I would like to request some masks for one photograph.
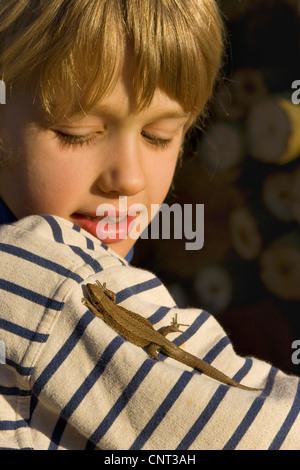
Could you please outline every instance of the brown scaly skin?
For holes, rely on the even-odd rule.
[[[178,326],[188,326],[177,323],[177,314],[171,325],[166,327],[160,332],[154,329],[153,325],[146,319],[142,316],[116,304],[116,297],[115,293],[106,288],[106,282],[102,285],[98,280],[95,284],[87,283],[86,288],[88,298],[83,297],[82,301],[96,316],[100,318],[117,333],[126,340],[139,347],[146,348],[148,355],[154,359],[158,359],[157,353],[161,351],[166,355],[224,384],[250,391],[257,391],[262,389],[248,387],[237,382],[232,379],[225,374],[201,359],[183,350],[165,337],[168,333],[180,331]]]

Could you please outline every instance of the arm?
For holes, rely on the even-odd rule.
[[[75,425],[88,440],[88,448],[98,447],[104,449],[119,448],[174,449],[181,445],[185,448],[202,448],[210,443],[208,448],[220,448],[233,445],[242,448],[268,448],[273,442],[287,417],[287,409],[292,409],[299,380],[284,375],[263,362],[237,357],[223,332],[213,318],[200,311],[192,310],[178,312],[186,317],[190,325],[188,334],[179,333],[175,341],[178,345],[185,340],[185,350],[198,350],[207,360],[214,353],[216,363],[238,380],[247,373],[247,383],[266,387],[263,393],[252,393],[224,385],[189,369],[174,360],[162,358],[159,362],[149,359],[144,350],[124,340],[107,325],[98,319],[80,303],[80,292],[74,293],[63,313],[65,321],[69,326],[69,338],[74,337],[74,331],[80,322],[77,316],[82,307],[80,318],[84,318],[88,325],[77,344],[59,366],[51,380],[58,394],[55,402],[52,395],[42,392],[39,397],[42,403],[45,399],[45,408],[62,409],[52,437],[58,446],[62,445]],[[299,446],[299,416],[285,439],[286,446]],[[173,315],[171,308],[155,327],[167,323]],[[145,299],[142,303],[155,315],[158,307]],[[59,329],[58,323],[49,341],[49,346],[57,343],[56,333]],[[47,356],[51,348],[43,348]],[[128,307],[135,300],[131,297]],[[129,272],[125,267],[127,280]],[[89,281],[96,280],[95,275]],[[155,288],[151,290],[153,298]],[[244,421],[244,427],[238,427]],[[210,333],[209,346],[207,339]]]
[[[152,274],[126,265],[124,261],[95,244],[92,249],[88,249],[86,236],[73,230],[72,225],[58,219],[51,219],[51,226],[43,217],[22,222],[2,236],[2,247],[14,244],[13,253],[7,251],[2,254],[1,340],[6,340],[9,363],[2,371],[1,386],[11,390],[22,389],[22,394],[16,396],[16,408],[7,407],[7,394],[1,398],[1,410],[6,422],[19,412],[16,442],[27,447],[81,449],[89,448],[110,449],[210,449],[219,448],[266,449],[271,446],[295,449],[300,448],[299,379],[287,376],[261,361],[237,356],[223,330],[211,315],[196,309],[178,310],[166,290]],[[263,393],[252,393],[222,384],[170,358],[161,357],[161,361],[151,360],[143,349],[125,340],[82,304],[83,286],[97,281],[105,282],[116,295],[117,304],[148,318],[157,330],[171,322],[175,314],[190,326],[182,333],[176,333],[172,342],[197,357],[202,358],[238,381],[245,380],[252,387],[264,387]],[[10,276],[19,287],[11,296],[6,289],[13,285],[7,283]],[[0,431],[0,445],[5,444],[6,432]],[[19,258],[12,260],[19,250],[25,250]],[[18,396],[22,396],[22,408],[18,408]],[[41,252],[48,263],[42,264]],[[11,374],[11,366],[18,374]],[[11,332],[12,322],[15,330]]]

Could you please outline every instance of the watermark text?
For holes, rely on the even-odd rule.
[[[0,104],[6,104],[6,85],[4,81],[2,80],[0,80]]]
[[[181,205],[177,203],[170,206],[165,203],[161,204],[151,204],[150,210],[147,206],[140,204],[134,204],[128,207],[127,204],[127,196],[119,197],[119,207],[117,208],[111,204],[101,204],[97,209],[96,216],[101,218],[97,225],[97,235],[99,239],[105,239],[105,235],[109,233],[110,239],[116,238],[121,239],[129,237],[134,240],[140,239],[151,239],[155,240],[160,239],[168,240],[172,238],[177,239],[183,239],[187,240],[185,244],[186,250],[199,250],[203,248],[204,244],[204,204],[185,204]],[[124,228],[122,236],[120,236],[120,227]]]
[[[291,99],[293,103],[297,105],[300,104],[300,80],[296,80],[292,83],[291,88],[294,89],[296,90],[292,93]]]
[[[292,349],[294,349],[295,350],[292,355],[291,358],[293,364],[295,365],[299,365],[300,363],[300,340],[294,340],[292,344]]]

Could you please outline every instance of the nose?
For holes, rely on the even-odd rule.
[[[98,188],[103,192],[107,194],[114,193],[125,196],[130,196],[140,193],[145,187],[145,176],[142,161],[142,155],[137,142],[127,139],[119,139],[117,143],[107,152],[104,166],[98,178],[97,183]]]

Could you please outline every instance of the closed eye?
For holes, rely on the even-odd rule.
[[[55,135],[59,140],[61,145],[67,147],[74,147],[78,146],[82,147],[85,145],[89,145],[94,143],[97,137],[101,133],[92,133],[83,135],[79,135],[67,134],[57,130],[55,130]],[[167,139],[160,138],[156,136],[145,131],[142,131],[141,134],[144,139],[150,144],[158,149],[164,149],[168,147],[172,142],[173,138]]]
[[[148,133],[146,131],[142,131],[141,134],[147,142],[154,146],[155,147],[162,149],[164,149],[168,147],[172,142],[173,139],[172,138],[168,139],[163,139]]]
[[[74,147],[78,146],[83,147],[84,145],[88,145],[94,143],[94,142],[97,137],[98,133],[92,133],[84,135],[77,135],[67,134],[57,130],[55,131],[56,137],[60,140],[60,144],[67,147],[70,146],[74,146]]]

